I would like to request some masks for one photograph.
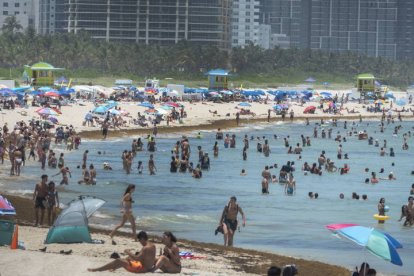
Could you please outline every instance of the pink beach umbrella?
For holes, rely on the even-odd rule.
[[[51,108],[41,108],[35,111],[35,112],[39,114],[39,115],[50,116],[48,115],[56,116],[60,114],[53,109]]]

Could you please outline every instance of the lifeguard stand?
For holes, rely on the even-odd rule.
[[[54,72],[57,71],[61,71],[65,69],[61,68],[57,68],[48,63],[44,62],[40,62],[38,63],[31,65],[33,66],[25,65],[24,68],[25,72],[32,86],[36,87],[43,86],[53,86],[54,84]]]
[[[228,88],[228,77],[232,75],[227,70],[221,69],[213,69],[215,70],[211,70],[205,74],[208,76],[209,87],[208,85],[209,90],[223,90],[223,89],[227,90]]]
[[[360,98],[364,100],[370,95],[369,93],[378,98],[381,97],[381,91],[377,89],[376,88],[374,75],[367,73],[363,74],[361,74],[357,76],[357,90],[360,94]]]

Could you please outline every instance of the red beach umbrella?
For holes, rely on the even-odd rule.
[[[311,113],[309,114],[314,114],[316,109],[316,107],[314,106],[309,106],[305,108],[303,112],[304,114]]]

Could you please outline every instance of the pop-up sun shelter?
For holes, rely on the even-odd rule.
[[[49,231],[45,242],[46,244],[55,243],[91,243],[92,241],[88,227],[88,218],[106,202],[98,198],[87,196],[80,196],[79,199],[74,200],[69,203],[67,208],[62,211]]]
[[[9,220],[0,220],[0,246],[5,245],[10,245],[11,243],[14,231],[15,224],[13,221]],[[0,195],[0,216],[7,215],[16,215],[16,213],[15,209],[9,201],[4,197]]]

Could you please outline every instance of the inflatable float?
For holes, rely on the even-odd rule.
[[[384,221],[389,219],[391,217],[387,216],[383,216],[378,214],[374,214],[376,215],[373,215],[374,219],[380,221]]]

